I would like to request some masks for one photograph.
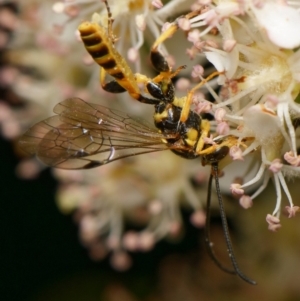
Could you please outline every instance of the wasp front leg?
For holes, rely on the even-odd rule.
[[[170,38],[179,28],[179,23],[178,21],[183,18],[187,19],[188,20],[198,15],[200,11],[194,11],[184,16],[177,18],[156,40],[152,46],[151,49],[150,59],[153,66],[157,71],[162,72],[171,72],[171,69],[167,61],[163,55],[158,51],[159,45],[163,43],[166,39]]]
[[[210,124],[208,120],[204,119],[201,122],[201,127],[200,125],[201,130],[201,134],[198,140],[196,148],[196,153],[198,154],[202,154],[202,151],[204,147],[205,143],[205,138],[207,138],[209,136],[210,132]]]

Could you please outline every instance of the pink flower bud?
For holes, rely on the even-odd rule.
[[[225,40],[223,44],[223,49],[227,52],[231,52],[237,43],[236,40],[230,39],[226,40]]]
[[[203,75],[204,71],[204,69],[201,65],[197,64],[198,65],[193,66],[193,70],[191,74],[191,76],[195,78]]]
[[[151,3],[154,7],[159,9],[163,7],[163,2],[162,4],[161,0],[153,0]]]
[[[244,156],[243,158],[242,153],[243,153],[240,147],[236,146],[232,146],[230,149],[229,154],[233,160],[238,160],[242,161],[244,160]]]
[[[281,169],[283,165],[284,164],[282,164],[280,159],[274,159],[271,163],[270,168],[269,166],[269,170],[273,172],[274,173],[278,173]]]
[[[289,206],[286,206],[285,208],[289,214],[288,218],[296,217],[295,216],[297,211],[298,212],[299,210],[299,206],[291,206],[293,207]]]
[[[246,195],[244,195],[239,199],[239,203],[244,209],[248,209],[252,207],[253,203],[253,202],[250,196]]]
[[[296,167],[300,166],[300,156],[294,155],[292,151],[288,152],[287,151],[284,155],[284,159],[291,165]]]
[[[205,224],[206,219],[206,215],[204,211],[202,210],[197,210],[191,215],[190,220],[193,225],[198,228],[203,228]]]
[[[178,25],[182,30],[186,31],[190,30],[191,26],[191,24],[189,20],[185,18],[180,18],[178,21]]]
[[[276,232],[280,227],[281,229],[281,226],[279,218],[276,217],[270,214],[268,214],[266,218],[267,223],[269,224],[268,229],[271,231]]]
[[[244,194],[244,190],[242,189],[240,184],[236,183],[234,183],[230,185],[230,189],[232,193],[232,194],[237,195],[242,195]]]

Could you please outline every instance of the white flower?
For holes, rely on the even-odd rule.
[[[294,206],[292,198],[285,180],[285,177],[291,177],[300,176],[300,168],[292,166],[287,164],[283,164],[280,158],[282,158],[285,151],[286,142],[285,144],[284,130],[282,131],[281,123],[276,113],[269,110],[262,104],[250,107],[243,115],[243,128],[240,130],[241,136],[255,138],[244,152],[243,156],[260,147],[261,157],[261,164],[255,177],[242,185],[239,185],[239,188],[242,192],[244,194],[243,190],[256,184],[260,183],[254,194],[250,196],[251,200],[258,196],[266,187],[271,177],[273,177],[277,196],[276,205],[272,215],[279,218],[281,209],[282,191],[283,190],[289,202],[289,207],[293,208]]]
[[[269,0],[261,6],[257,7],[252,4],[252,9],[257,19],[260,26],[265,29],[268,37],[274,44],[282,48],[291,49],[299,47],[300,43],[300,36],[299,32],[300,22],[300,13],[299,9],[295,9],[284,2],[278,3]]]
[[[221,108],[226,111],[221,121],[230,124],[230,130],[220,133],[224,136],[231,135],[238,137],[240,142],[245,141],[244,150],[241,158],[254,151],[260,151],[261,163],[256,175],[253,179],[242,185],[231,187],[232,191],[242,193],[244,189],[255,184],[260,185],[256,192],[249,197],[252,201],[266,186],[270,178],[274,179],[277,197],[273,216],[279,217],[281,206],[281,198],[282,190],[286,194],[290,209],[294,207],[293,202],[284,177],[300,176],[299,159],[297,152],[297,139],[294,122],[300,115],[300,107],[297,98],[300,92],[300,33],[298,29],[300,25],[300,15],[299,6],[292,1],[243,1],[216,1],[211,2],[200,15],[190,20],[192,27],[197,28],[190,40],[196,48],[197,38],[202,40],[201,51],[220,73],[218,79],[218,84],[222,86],[219,96],[207,85],[207,87],[215,99],[215,103],[212,107],[212,112],[217,112]],[[216,119],[212,124],[212,128],[218,132],[221,122]],[[209,40],[214,40],[214,47],[210,46]],[[214,29],[218,31],[219,35],[212,35]]]

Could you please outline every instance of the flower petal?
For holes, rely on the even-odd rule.
[[[291,49],[298,47],[300,44],[300,11],[297,10],[289,6],[276,3],[273,2],[269,2],[264,4],[260,9],[254,6],[252,8],[257,18],[260,25],[265,29],[270,40],[275,44],[280,47]]]

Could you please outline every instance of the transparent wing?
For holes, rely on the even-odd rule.
[[[38,123],[31,128],[21,137],[19,142],[22,149],[31,154],[35,154],[43,162],[47,165],[59,168],[68,169],[83,169],[96,167],[122,158],[155,151],[165,150],[171,148],[162,140],[173,136],[166,137],[150,127],[144,122],[132,118],[124,113],[117,111],[98,105],[88,103],[78,98],[70,98],[56,105],[53,111],[58,114]]]

